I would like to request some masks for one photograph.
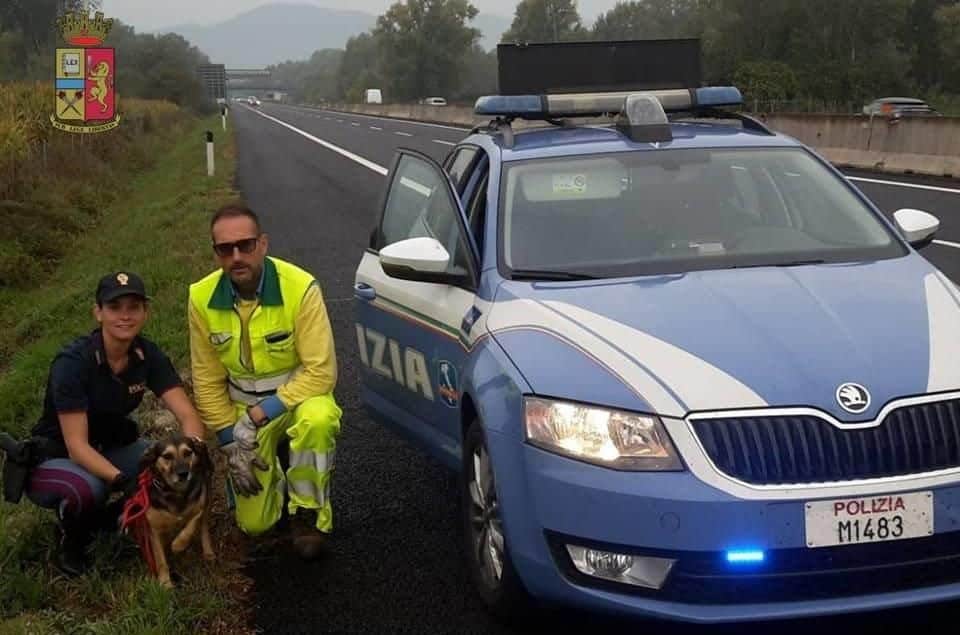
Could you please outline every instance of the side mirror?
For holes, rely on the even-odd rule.
[[[403,240],[386,246],[379,251],[379,261],[385,273],[392,277],[406,280],[447,284],[454,284],[460,281],[461,276],[452,274],[447,271],[450,260],[450,255],[439,241],[430,237],[419,237]]]
[[[913,209],[906,208],[895,211],[894,220],[908,242],[913,246],[919,249],[931,243],[941,223],[938,218],[924,211]]]

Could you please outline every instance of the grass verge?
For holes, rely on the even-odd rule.
[[[209,248],[208,221],[211,210],[237,195],[232,188],[235,151],[232,136],[219,132],[219,117],[186,125],[168,149],[124,187],[124,194],[99,214],[94,229],[71,237],[62,261],[42,282],[27,288],[0,288],[0,328],[17,339],[17,347],[0,371],[0,429],[23,435],[38,417],[47,371],[54,354],[66,341],[95,327],[91,312],[96,281],[106,272],[129,268],[144,277],[153,302],[144,334],[158,343],[181,369],[188,367],[186,311],[187,285],[215,267]],[[215,501],[213,531],[218,560],[209,564],[201,561],[198,544],[171,561],[184,580],[173,592],[162,588],[149,575],[132,540],[116,535],[101,535],[93,546],[95,567],[79,579],[65,579],[48,562],[55,538],[52,513],[23,500],[18,506],[0,502],[0,633],[124,634],[227,633],[234,635],[250,632],[242,600],[249,585],[238,564],[242,545],[221,498]],[[161,429],[171,417],[151,400],[146,399],[138,414],[146,431]],[[207,178],[203,130],[217,130],[217,176]],[[215,485],[222,492],[222,468]]]

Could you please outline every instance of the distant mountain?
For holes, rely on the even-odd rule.
[[[276,3],[264,5],[220,23],[211,25],[179,25],[157,30],[157,33],[177,32],[208,55],[213,63],[222,63],[230,67],[262,67],[290,60],[306,60],[317,50],[328,48],[344,48],[348,38],[368,30],[375,25],[376,16],[365,12],[325,8],[309,4]],[[502,34],[509,28],[511,20],[495,14],[479,14],[470,25],[482,31],[481,45],[487,50],[494,49]]]
[[[512,22],[512,19],[500,15],[479,13],[471,23],[472,27],[479,29],[482,33],[480,44],[486,50],[494,49],[499,42],[502,34],[508,30]]]
[[[208,26],[194,25],[180,25],[158,30],[159,33],[171,32],[180,34],[208,55],[213,63],[222,63],[230,67],[261,67],[286,61],[308,59],[314,51],[326,48],[343,48],[349,37],[374,27],[376,16],[358,11],[332,9],[303,4],[276,3],[262,6],[220,23]]]

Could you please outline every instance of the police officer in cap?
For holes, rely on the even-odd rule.
[[[204,439],[206,429],[186,393],[169,358],[154,343],[140,335],[148,316],[148,298],[142,278],[133,273],[120,271],[102,277],[97,288],[93,313],[100,326],[89,334],[73,340],[58,353],[51,364],[41,417],[31,433],[45,439],[45,460],[30,471],[25,494],[37,505],[56,510],[62,535],[55,563],[68,575],[81,574],[87,567],[85,551],[95,529],[110,526],[116,530],[119,508],[116,502],[136,490],[138,462],[150,443],[140,437],[136,422],[128,417],[140,404],[146,390],[153,392],[176,417],[184,434]]]

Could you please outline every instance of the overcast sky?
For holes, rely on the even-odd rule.
[[[272,4],[268,0],[101,0],[105,17],[115,17],[132,26],[139,32],[143,32],[180,24],[210,24],[219,22],[264,4]],[[332,8],[360,10],[376,15],[382,13],[394,0],[291,0],[297,2]],[[512,18],[517,0],[470,0],[480,12],[496,14]],[[613,7],[617,0],[578,0],[578,6],[586,24],[591,24],[596,15]]]

